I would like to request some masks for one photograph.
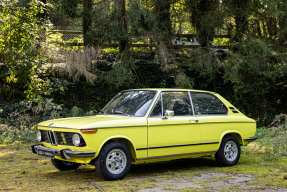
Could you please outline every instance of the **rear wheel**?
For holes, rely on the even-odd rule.
[[[59,170],[62,171],[64,171],[76,169],[81,165],[77,163],[67,162],[69,161],[64,161],[56,159],[51,159],[52,164]]]
[[[131,155],[129,150],[127,146],[120,142],[110,142],[104,146],[100,154],[97,158],[95,162],[95,167],[98,175],[102,178],[106,180],[115,180],[122,179],[126,176],[130,169],[131,165]]]
[[[238,142],[237,138],[231,135],[227,135],[229,136],[225,136],[222,141],[219,149],[215,155],[216,160],[220,166],[231,166],[236,165],[239,160],[241,151],[239,142]]]

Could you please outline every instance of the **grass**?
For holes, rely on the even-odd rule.
[[[228,191],[261,190],[287,190],[287,180],[283,179],[287,172],[286,142],[282,144],[286,138],[281,136],[286,133],[286,127],[268,129],[258,129],[257,134],[259,138],[256,142],[252,143],[246,147],[242,147],[241,159],[236,166],[228,167],[219,167],[213,157],[186,159],[133,165],[129,174],[122,180],[112,182],[103,180],[97,176],[93,166],[89,165],[83,165],[79,169],[70,171],[62,172],[54,168],[49,159],[37,156],[31,152],[29,144],[17,143],[4,145],[0,145],[0,191],[87,191],[98,191],[91,182],[97,185],[106,191],[142,191],[151,189],[155,190],[178,191]]]
[[[287,180],[282,179],[287,173],[287,158],[285,157],[275,160],[266,160],[268,154],[251,152],[249,148],[243,148],[242,156],[238,164],[232,167],[218,167],[214,158],[201,158],[177,160],[161,162],[133,165],[129,174],[122,180],[111,182],[102,180],[97,176],[93,166],[89,165],[84,165],[76,170],[64,172],[60,172],[53,167],[49,159],[37,156],[31,153],[29,145],[24,145],[19,144],[0,145],[0,173],[1,177],[0,184],[0,190],[25,191],[50,191],[54,190],[59,191],[93,191],[97,190],[90,182],[95,183],[106,191],[138,191],[144,189],[159,187],[162,189],[176,191],[196,191],[200,189],[189,187],[179,189],[175,187],[173,182],[181,184],[182,183],[192,182],[201,187],[200,190],[239,191],[243,189],[238,185],[230,185],[210,186],[209,183],[215,183],[219,181],[230,181],[232,176],[243,174],[252,175],[252,180],[244,183],[248,189],[252,188],[257,189],[287,189]],[[227,175],[222,177],[216,176],[210,177],[209,173],[223,173]]]

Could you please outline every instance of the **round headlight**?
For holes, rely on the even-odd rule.
[[[42,140],[42,135],[40,130],[38,130],[37,133],[37,138],[40,143]]]
[[[81,143],[81,139],[79,135],[80,134],[74,134],[72,138],[73,143],[75,146],[79,146]]]

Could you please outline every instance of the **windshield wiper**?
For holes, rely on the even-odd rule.
[[[130,117],[131,115],[128,114],[120,111],[114,111],[113,114],[121,114],[126,115]]]

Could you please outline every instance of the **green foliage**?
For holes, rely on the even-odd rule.
[[[0,144],[3,143],[24,142],[36,142],[36,128],[37,124],[41,122],[46,120],[67,117],[88,116],[93,115],[97,112],[92,110],[85,113],[84,114],[84,110],[75,106],[70,110],[67,108],[63,108],[63,105],[59,105],[53,102],[53,99],[45,99],[41,98],[38,103],[38,104],[34,106],[32,101],[26,100],[22,101],[18,103],[4,105],[0,110]]]
[[[0,131],[1,132],[0,139],[0,144],[9,143],[19,142],[30,143],[35,142],[37,141],[35,136],[37,132],[36,126],[35,126],[30,129],[19,129],[15,127],[11,126],[10,126],[3,131]]]
[[[287,81],[286,52],[287,22],[286,1],[281,0],[277,1],[251,1],[247,0],[217,1],[174,0],[164,1],[157,0],[147,1],[115,1],[111,0],[103,1],[95,1],[90,12],[84,11],[80,3],[92,1],[63,1],[51,0],[53,7],[50,11],[51,22],[58,25],[62,16],[67,24],[80,25],[79,19],[76,24],[70,22],[70,17],[91,17],[92,21],[85,36],[91,38],[88,43],[94,43],[96,52],[86,51],[90,47],[66,46],[60,34],[45,34],[45,22],[41,16],[45,13],[46,5],[36,0],[12,1],[0,2],[0,98],[1,102],[0,117],[0,123],[8,124],[10,131],[4,132],[11,142],[24,129],[34,132],[32,127],[39,122],[47,119],[83,115],[88,111],[92,114],[100,109],[118,92],[124,89],[135,88],[162,87],[193,88],[218,92],[248,116],[257,120],[259,126],[269,124],[275,115],[282,112],[287,114]],[[197,33],[199,37],[199,42],[207,44],[213,34],[231,34],[229,51],[223,54],[216,53],[206,48],[191,49],[187,48],[173,49],[171,45],[172,33],[176,31],[182,33]],[[157,46],[153,51],[147,48],[127,48],[123,50],[122,44],[127,45],[133,41],[144,45],[150,37]],[[70,58],[74,58],[74,69],[68,77],[68,64],[65,69],[63,65],[68,59],[71,52]],[[121,43],[121,48],[108,48],[100,50],[102,43]],[[220,38],[212,41],[217,44],[229,44],[229,40]],[[84,41],[76,38],[68,42],[77,43]],[[53,98],[54,103],[47,98]],[[125,6],[118,5],[124,2]],[[41,41],[45,39],[46,43]]]
[[[192,83],[189,77],[188,77],[183,73],[177,75],[175,83],[178,88],[180,88],[191,89],[192,87]]]
[[[79,14],[78,11],[79,13],[78,7],[78,3],[81,1],[77,0],[72,0],[74,1],[67,0],[63,0],[61,1],[63,10],[68,16],[73,17],[77,16]]]
[[[264,127],[258,128],[257,131],[256,136],[258,137],[258,141],[256,143],[260,146],[259,150],[261,149],[267,153],[268,153],[274,158],[279,155],[280,156],[287,156],[287,128],[286,124],[282,124],[277,127],[268,128]]]
[[[43,5],[35,0],[28,0],[19,2],[15,0],[11,1],[6,1],[3,5],[0,15],[0,27],[1,31],[0,36],[0,53],[2,54],[1,61],[3,64],[1,67],[0,77],[1,84],[5,85],[0,88],[4,95],[1,95],[1,99],[6,100],[17,98],[17,100],[25,97],[26,96],[30,99],[37,101],[41,95],[45,95],[45,92],[34,92],[34,90],[38,90],[39,87],[46,86],[45,80],[39,78],[39,71],[43,71],[42,67],[45,62],[43,58],[40,57],[42,51],[40,42],[43,31],[43,24],[38,15],[43,13]]]
[[[235,53],[229,55],[224,62],[225,70],[226,71],[224,75],[225,81],[231,81],[233,84],[235,103],[239,108],[244,109],[245,113],[250,114],[254,118],[260,118],[263,120],[264,115],[272,113],[274,105],[268,96],[276,89],[282,89],[282,86],[277,85],[285,70],[285,63],[284,58],[286,58],[286,54],[279,53],[265,45],[263,42],[256,40],[248,36],[244,42],[234,45],[234,49]],[[271,115],[269,118],[273,118]],[[271,119],[267,119],[269,122]]]
[[[155,26],[155,19],[152,15],[152,14],[151,10],[144,6],[140,1],[139,1],[134,0],[130,1],[128,10],[127,11],[129,18],[132,18],[129,23],[130,27],[130,32],[133,34],[137,35],[149,32],[153,30]]]

